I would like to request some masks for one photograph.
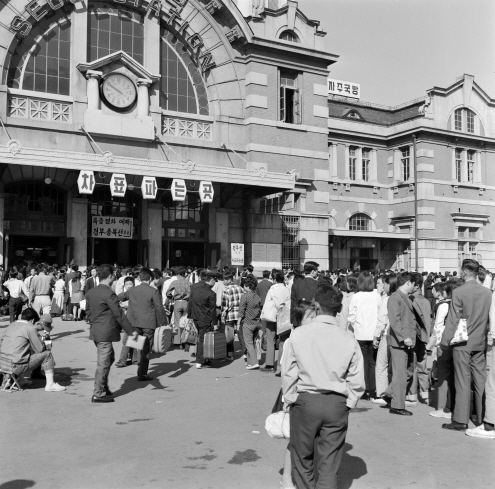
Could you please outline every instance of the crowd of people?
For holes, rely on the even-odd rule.
[[[236,269],[176,267],[162,271],[143,267],[122,267],[102,265],[81,271],[75,264],[63,266],[27,263],[9,270],[1,280],[11,324],[5,331],[0,354],[10,357],[21,382],[30,382],[29,374],[40,366],[45,370],[47,392],[66,390],[53,381],[54,358],[40,338],[51,331],[51,315],[71,320],[85,319],[90,324],[90,336],[97,348],[97,367],[92,402],[115,402],[107,382],[115,357],[113,343],[123,341],[116,367],[123,368],[135,363],[138,381],[153,380],[147,371],[156,327],[171,324],[176,346],[190,353],[197,369],[209,368],[212,361],[203,357],[205,334],[215,331],[226,334],[226,360],[235,361],[234,341],[237,336],[245,368],[281,377],[282,389],[275,407],[290,413],[291,436],[281,487],[313,488],[315,479],[325,481],[322,487],[336,487],[336,479],[346,435],[349,411],[362,399],[388,408],[391,415],[412,416],[410,409],[420,402],[434,406],[429,415],[449,420],[442,427],[476,437],[495,439],[495,367],[487,365],[487,350],[493,338],[495,319],[494,281],[492,274],[474,260],[464,260],[460,275],[409,272],[402,270],[357,271],[345,270],[320,271],[317,262],[307,262],[301,274],[288,270],[265,270],[260,281],[255,277],[251,266],[244,267],[241,273]],[[183,342],[184,318],[193,321],[197,336],[195,347]],[[144,348],[137,350],[129,347],[129,340],[144,336]],[[468,429],[469,420],[473,421],[475,428]]]

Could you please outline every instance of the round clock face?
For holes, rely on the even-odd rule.
[[[102,87],[102,92],[105,99],[112,107],[122,110],[128,108],[135,102],[137,94],[134,83],[127,76],[117,73],[109,75],[103,82]]]

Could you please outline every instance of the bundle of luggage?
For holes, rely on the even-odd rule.
[[[74,321],[74,315],[72,314],[63,314],[61,317],[62,321]]]

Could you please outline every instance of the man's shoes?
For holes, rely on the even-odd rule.
[[[54,383],[50,385],[45,387],[45,391],[48,392],[58,392],[65,391],[66,389],[65,387],[58,384],[58,383]]]
[[[115,363],[115,367],[120,368],[127,367],[127,364],[119,361]]]
[[[105,391],[106,392],[106,396],[113,396],[113,392],[107,387]]]
[[[389,413],[403,416],[412,416],[413,414],[412,412],[408,411],[405,409],[400,409],[392,408],[392,406],[389,410]]]
[[[200,363],[196,363],[196,368],[198,369],[202,369],[203,367],[204,366]]]
[[[274,368],[271,366],[260,366],[260,371],[264,372],[273,373],[275,372]]]
[[[430,411],[429,415],[433,417],[451,419],[452,417],[452,412],[446,412],[442,410],[440,410]]]
[[[245,362],[247,362],[247,354],[244,354],[243,357]]]
[[[93,403],[106,403],[115,402],[114,398],[106,396],[101,396],[101,397],[93,395],[91,401]]]
[[[406,400],[405,402],[405,406],[408,407],[415,407],[417,405],[417,401]]]
[[[191,356],[192,357],[196,357],[196,353],[192,353]]]
[[[473,429],[469,429],[465,431],[467,436],[489,439],[495,439],[495,430],[489,430],[491,431],[486,430],[483,424]]]
[[[372,403],[375,404],[382,406],[386,406],[388,404],[386,400],[380,397],[378,398],[373,399]]]
[[[256,365],[248,365],[247,364],[246,369],[250,370],[259,369],[259,364],[254,364]]]
[[[452,421],[452,423],[448,424],[443,424],[442,427],[444,429],[452,430],[457,431],[466,431],[468,428],[468,424],[461,423],[455,422],[457,421]]]
[[[275,375],[277,377],[281,377],[281,372],[276,372]]]
[[[153,377],[148,375],[141,375],[143,376],[138,376],[138,381],[149,381],[153,380]]]

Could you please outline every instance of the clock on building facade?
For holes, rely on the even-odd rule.
[[[112,108],[120,111],[125,110],[133,106],[137,97],[136,87],[131,79],[124,75],[119,73],[114,73],[107,76],[103,81],[101,85],[101,91],[104,101]]]

